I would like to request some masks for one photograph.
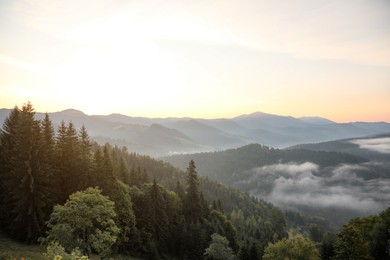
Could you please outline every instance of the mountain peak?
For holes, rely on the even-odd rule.
[[[77,116],[83,116],[87,115],[83,112],[79,110],[73,109],[67,109],[60,112],[60,113],[68,115]]]
[[[271,114],[270,114],[258,111],[253,113],[248,114],[244,114],[236,117],[237,118],[256,118],[263,117],[276,116]]]

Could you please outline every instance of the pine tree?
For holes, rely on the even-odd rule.
[[[9,229],[12,237],[29,242],[35,242],[38,237],[41,233],[47,216],[47,208],[51,204],[49,196],[48,182],[49,172],[44,164],[45,159],[43,151],[43,140],[40,126],[40,122],[34,119],[35,113],[32,104],[28,103],[18,112],[14,112],[6,123],[5,130],[8,132],[3,132],[2,137],[6,144],[7,140],[3,134],[10,134],[8,140],[12,143],[13,147],[10,151],[4,150],[6,164],[5,167],[6,171],[4,176],[6,209],[8,212],[10,219],[8,219]]]
[[[114,171],[111,158],[110,156],[109,149],[108,145],[105,145],[103,149],[103,159],[101,172],[102,176],[100,178],[99,183],[100,183],[104,194],[104,192],[108,192],[112,189],[115,182]]]
[[[17,127],[20,115],[20,109],[16,106],[10,113],[5,121],[2,129],[0,133],[0,209],[2,213],[0,216],[0,227],[5,230],[10,228],[9,224],[12,219],[12,203],[10,199],[10,191],[8,183],[12,176],[11,173],[13,166],[11,162],[11,158],[17,157],[16,143],[17,137]]]
[[[92,145],[88,134],[86,129],[84,125],[80,129],[79,133],[80,155],[81,159],[79,165],[79,169],[80,173],[83,177],[82,179],[83,183],[81,185],[81,189],[84,189],[88,187],[93,183],[92,168],[92,153],[91,149]]]
[[[68,177],[68,169],[67,167],[69,159],[68,158],[69,156],[67,146],[67,128],[64,121],[61,121],[59,126],[57,132],[55,147],[55,167],[57,174],[58,185],[59,183],[57,194],[60,204],[63,204],[66,200],[70,193],[67,191],[66,184]]]
[[[129,172],[124,159],[123,157],[120,157],[119,164],[119,170],[118,175],[119,179],[123,181],[124,183],[129,184]]]
[[[187,169],[187,186],[186,195],[184,199],[183,206],[184,214],[188,223],[195,222],[200,220],[202,212],[201,211],[202,208],[200,195],[199,186],[195,164],[193,160],[191,160]]]
[[[163,189],[157,183],[154,178],[153,183],[150,189],[151,213],[151,222],[153,228],[152,233],[157,243],[157,247],[161,250],[166,250],[166,245],[168,234],[168,219],[166,211],[167,207],[166,202],[160,189]]]
[[[45,173],[47,177],[46,181],[47,183],[51,199],[50,204],[47,209],[47,214],[50,214],[53,206],[58,202],[57,191],[59,187],[58,178],[58,174],[55,168],[54,162],[55,160],[55,134],[51,119],[50,120],[49,116],[46,112],[45,117],[41,122],[42,134],[42,139],[41,160],[42,158],[41,168]]]
[[[189,163],[187,170],[187,186],[186,195],[183,202],[183,207],[184,215],[186,218],[187,222],[194,222],[198,221],[201,217],[202,212],[201,211],[202,207],[200,199],[199,185],[198,176],[196,169],[195,164],[192,159]]]

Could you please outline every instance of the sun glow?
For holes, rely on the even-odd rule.
[[[286,5],[283,1],[264,2],[211,1],[142,1],[113,3],[106,0],[97,0],[92,4],[87,1],[70,0],[65,3],[46,0],[22,0],[0,5],[1,34],[0,49],[0,105],[5,108],[31,100],[39,110],[56,111],[68,108],[80,109],[89,114],[107,114],[117,112],[130,115],[149,116],[231,117],[256,111],[297,116],[321,116],[336,120],[390,120],[388,113],[377,111],[390,111],[389,68],[388,4],[358,2],[352,10],[349,2],[306,5],[304,1]]]

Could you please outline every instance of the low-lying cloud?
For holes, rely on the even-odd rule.
[[[377,152],[379,153],[390,154],[390,137],[385,137],[387,138],[380,138],[364,139],[352,140],[351,143],[359,145],[359,148]]]
[[[252,195],[262,198],[282,208],[298,210],[304,208],[315,209],[321,211],[339,210],[343,211],[354,212],[358,215],[374,214],[389,206],[390,202],[390,179],[382,178],[371,179],[363,178],[365,172],[369,171],[369,164],[359,164],[353,165],[345,164],[334,167],[322,169],[314,163],[307,162],[300,164],[294,163],[269,165],[253,169],[246,173],[251,177],[235,184],[237,188],[248,191]]]

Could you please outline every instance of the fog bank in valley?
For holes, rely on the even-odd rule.
[[[368,150],[380,153],[386,154],[390,154],[390,137],[385,137],[387,138],[380,138],[364,139],[360,139],[349,141],[352,143],[359,145],[359,148]]]
[[[377,213],[390,205],[390,178],[367,178],[367,174],[375,162],[359,164],[342,164],[335,167],[330,167],[322,169],[316,164],[310,162],[298,163],[276,164],[255,168],[245,173],[250,176],[248,179],[237,182],[234,187],[247,191],[252,195],[266,200],[285,209],[303,211],[310,214],[329,215],[334,217],[335,222],[341,224],[343,219],[347,219],[351,216],[363,216]]]

